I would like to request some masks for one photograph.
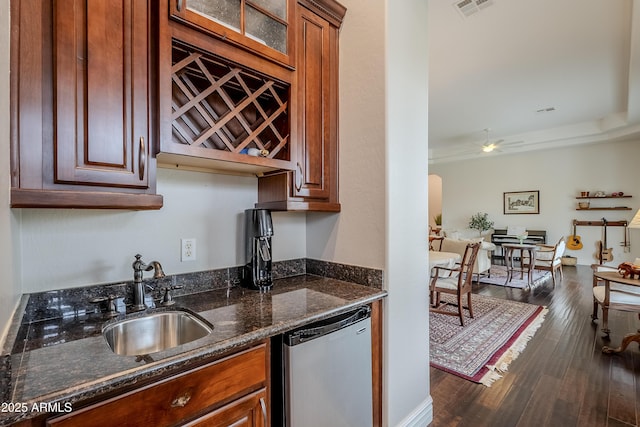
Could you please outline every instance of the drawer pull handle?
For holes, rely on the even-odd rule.
[[[262,411],[263,417],[263,423],[264,427],[268,427],[267,409],[266,406],[265,399],[261,397],[260,399],[259,399]]]
[[[140,137],[139,156],[139,178],[140,180],[144,180],[145,171],[146,165],[146,148],[145,144],[144,137]]]
[[[190,401],[191,397],[191,392],[186,392],[180,396],[176,397],[171,403],[171,407],[175,408],[178,407],[184,407]]]
[[[297,191],[300,191],[302,187],[303,176],[303,172],[301,164],[297,161],[297,169],[295,173],[295,184],[294,184]]]

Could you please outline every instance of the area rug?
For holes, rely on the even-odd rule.
[[[526,273],[521,280],[519,272],[514,273],[514,276],[510,282],[506,284],[507,275],[506,266],[498,265],[492,265],[490,269],[490,277],[485,275],[480,277],[479,282],[480,283],[504,286],[523,289],[528,288]],[[551,275],[549,271],[534,270],[533,273],[532,288],[547,280]]]
[[[506,372],[510,363],[518,357],[542,323],[547,312],[546,307],[474,294],[472,300],[475,318],[471,319],[465,309],[465,327],[460,326],[459,318],[436,313],[430,313],[430,365],[436,368],[474,382],[489,386],[495,381],[502,377],[501,373]],[[443,300],[447,300],[450,295],[443,295]],[[447,308],[456,311],[456,306]]]

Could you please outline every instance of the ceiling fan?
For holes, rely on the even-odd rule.
[[[523,147],[530,144],[522,140],[516,141],[508,141],[504,139],[491,140],[489,134],[491,130],[489,127],[483,130],[486,134],[484,142],[478,141],[468,142],[461,144],[452,144],[445,147],[441,147],[437,149],[430,149],[429,157],[430,161],[448,161],[452,159],[473,158],[477,158],[479,149],[483,155],[491,153],[507,153],[511,151],[521,151]]]
[[[495,150],[499,152],[498,148],[501,143],[504,142],[504,139],[497,140],[492,142],[490,142],[489,137],[490,128],[485,128],[484,130],[486,133],[486,137],[485,142],[482,146],[482,151],[486,153],[489,153]]]

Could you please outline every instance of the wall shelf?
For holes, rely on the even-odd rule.
[[[626,198],[630,198],[633,196],[629,195],[625,195],[621,196],[602,196],[598,197],[594,196],[578,196],[574,198],[578,199],[615,199]]]
[[[586,203],[590,207],[582,207],[578,206],[576,209],[577,211],[600,210],[632,210],[632,208],[625,206],[592,206],[592,202],[591,199],[597,200],[600,199],[627,199],[633,197],[630,195],[614,196],[610,195],[608,196],[598,196],[600,197],[592,196],[576,196],[575,199],[582,200],[588,199],[590,201]],[[578,203],[581,204],[586,204],[584,203]]]
[[[632,210],[632,208],[628,207],[592,207],[588,208],[577,208],[575,209],[579,211],[598,210]]]
[[[574,226],[599,226],[601,227],[606,225],[610,227],[613,226],[618,226],[627,227],[628,223],[626,220],[620,221],[607,221],[603,220],[591,221],[581,221],[574,218],[573,223]]]

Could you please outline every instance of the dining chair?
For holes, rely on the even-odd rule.
[[[467,308],[469,312],[469,316],[473,319],[473,312],[471,296],[472,290],[473,267],[481,244],[479,241],[475,243],[469,243],[465,249],[461,261],[451,268],[439,266],[434,267],[434,273],[430,283],[430,311],[436,313],[455,316],[459,316],[461,326],[464,326],[463,304],[462,299],[463,295],[467,296]],[[441,293],[455,295],[457,299],[457,312],[445,309],[447,305],[456,305],[448,302],[441,302],[440,297]],[[441,274],[439,270],[443,270],[445,274]]]
[[[606,282],[600,279],[594,275],[592,284],[593,304],[592,322],[598,319],[598,307],[602,307],[602,322],[601,329],[605,334],[604,338],[608,339],[611,331],[608,326],[608,316],[609,310],[616,310],[637,313],[640,321],[640,287],[611,282],[606,287]],[[599,264],[592,264],[591,267],[594,273],[599,272],[606,272],[608,271],[615,272],[619,270],[615,267]]]
[[[556,275],[559,270],[561,280],[563,279],[562,260],[566,247],[566,240],[563,235],[555,245],[542,244],[538,244],[538,249],[536,252],[533,268],[537,270],[547,271],[551,271],[553,285],[555,288],[556,280]],[[529,257],[523,257],[523,266],[529,266]]]
[[[434,235],[430,235],[429,238],[429,250],[438,251],[440,251],[442,246],[442,241],[443,241],[445,237],[443,236]]]

